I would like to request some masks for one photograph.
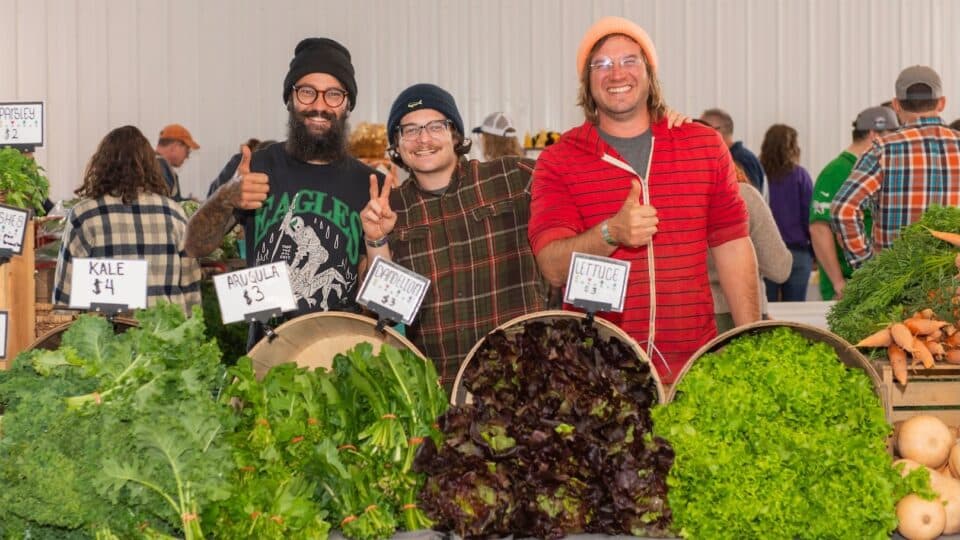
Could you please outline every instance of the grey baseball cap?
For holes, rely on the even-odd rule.
[[[895,113],[892,109],[882,106],[868,108],[858,114],[853,125],[855,130],[866,131],[889,131],[898,129],[900,127]]]
[[[928,66],[915,65],[902,70],[897,79],[895,87],[896,91],[896,97],[899,100],[916,99],[937,99],[942,97],[942,84],[941,79],[937,72]]]

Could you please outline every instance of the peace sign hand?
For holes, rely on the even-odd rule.
[[[378,180],[375,174],[370,174],[370,200],[361,212],[361,221],[364,234],[367,239],[373,241],[380,240],[393,231],[397,221],[397,214],[391,209],[389,199],[391,189],[396,183],[396,177],[391,171],[385,178],[382,189],[378,185]]]

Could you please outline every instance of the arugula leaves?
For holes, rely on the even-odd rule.
[[[236,492],[212,515],[219,537],[296,538],[325,539],[330,528],[336,526],[348,537],[363,540],[391,537],[400,525],[407,530],[425,529],[433,525],[416,505],[416,495],[424,480],[411,470],[415,452],[422,437],[440,437],[432,422],[446,409],[447,402],[433,365],[409,352],[384,345],[376,356],[368,342],[335,357],[332,372],[311,371],[291,363],[275,366],[258,382],[250,360],[244,357],[229,372],[234,382],[227,388],[222,399],[237,405],[237,426],[230,437],[234,450]]]

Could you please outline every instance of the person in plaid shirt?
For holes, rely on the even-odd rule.
[[[471,140],[464,137],[463,123],[452,95],[432,84],[418,84],[405,89],[393,103],[387,123],[391,160],[411,173],[409,180],[391,192],[391,179],[381,191],[371,180],[370,202],[360,214],[367,243],[379,255],[394,261],[432,280],[415,324],[408,329],[408,336],[436,365],[444,385],[450,389],[460,365],[472,347],[491,330],[517,316],[546,309],[550,290],[538,271],[526,236],[529,211],[529,189],[534,160],[512,156],[486,162],[466,159]]]
[[[960,206],[960,133],[949,129],[939,115],[945,107],[941,79],[931,67],[917,65],[904,69],[898,77],[895,85],[896,97],[891,104],[900,118],[903,127],[898,131],[883,136],[859,159],[850,176],[841,187],[831,206],[831,217],[847,259],[855,269],[871,258],[875,252],[890,246],[903,228],[919,220],[929,206]],[[864,211],[871,205],[875,205],[872,243],[865,237]]]
[[[169,196],[170,188],[162,176],[150,143],[136,127],[127,125],[113,130],[104,137],[86,168],[83,185],[74,192],[83,199],[74,206],[67,217],[55,275],[53,304],[70,305],[72,266],[74,258],[103,258],[147,260],[147,305],[152,306],[161,301],[176,303],[188,309],[200,302],[200,267],[197,259],[186,256],[184,243],[187,219],[181,207]]]

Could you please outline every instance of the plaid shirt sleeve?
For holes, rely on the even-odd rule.
[[[87,257],[89,252],[88,244],[82,237],[83,233],[81,225],[76,219],[76,208],[73,208],[68,215],[63,233],[61,246],[55,272],[52,301],[53,305],[69,305],[71,292],[72,260],[77,257]]]
[[[840,188],[831,206],[832,220],[847,259],[853,268],[857,268],[873,256],[872,246],[867,238],[864,223],[864,210],[880,190],[882,182],[883,174],[880,164],[880,147],[876,144],[859,159],[850,176]]]

